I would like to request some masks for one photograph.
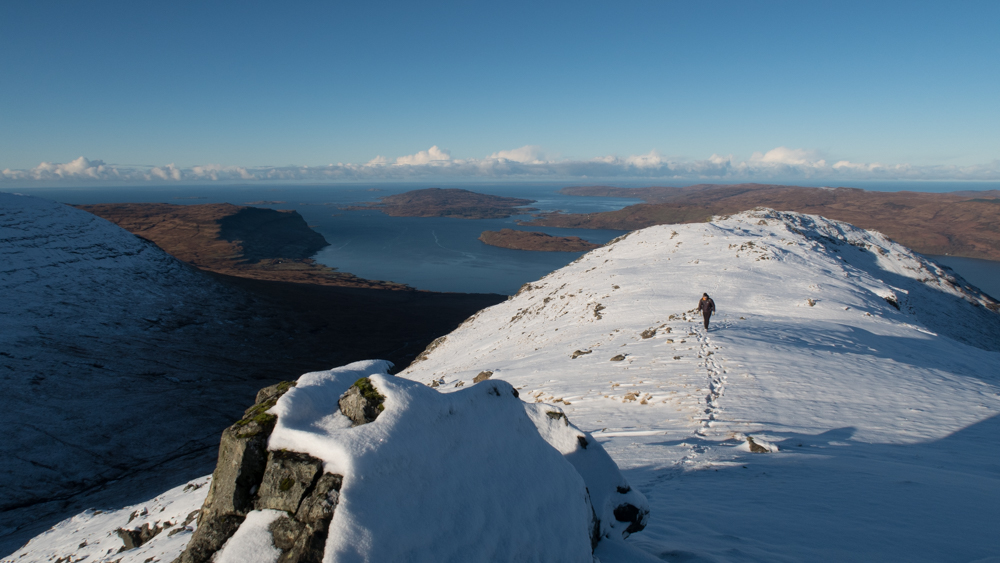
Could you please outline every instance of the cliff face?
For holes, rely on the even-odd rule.
[[[222,217],[218,220],[219,228],[219,238],[240,245],[243,260],[253,263],[268,259],[284,259],[300,260],[309,258],[321,249],[329,245],[323,236],[309,228],[303,218],[295,211],[277,211],[272,209],[244,207],[233,213]]]

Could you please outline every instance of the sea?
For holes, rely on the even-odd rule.
[[[420,290],[448,292],[515,294],[520,287],[574,261],[582,252],[542,252],[511,250],[487,245],[477,240],[482,231],[506,228],[544,232],[559,236],[577,236],[600,245],[622,235],[623,231],[517,226],[517,221],[529,217],[528,213],[503,219],[475,219],[391,217],[376,210],[345,209],[384,196],[431,187],[463,188],[482,193],[535,200],[530,206],[544,212],[559,210],[570,213],[592,213],[616,210],[642,201],[636,199],[568,196],[557,192],[568,184],[480,183],[470,185],[397,183],[389,184],[285,185],[186,185],[182,186],[18,188],[10,190],[70,204],[153,202],[178,204],[229,203],[296,211],[331,244],[312,257],[319,263],[365,278],[403,283]],[[990,295],[1000,297],[1000,262],[947,256],[930,257],[948,267]],[[896,184],[894,188],[927,191],[926,186],[908,187]],[[886,186],[863,186],[870,190]]]

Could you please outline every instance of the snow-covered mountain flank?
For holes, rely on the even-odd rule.
[[[0,372],[5,390],[0,399],[0,420],[6,436],[0,445],[0,543],[8,552],[64,516],[68,508],[143,499],[163,488],[162,481],[151,485],[148,477],[174,472],[181,479],[198,476],[212,467],[219,430],[232,422],[261,383],[257,381],[268,350],[254,334],[275,334],[268,312],[257,310],[251,298],[176,260],[152,244],[90,213],[40,198],[0,193]]]
[[[409,471],[429,471],[424,480],[469,483],[455,472],[470,466],[462,460],[442,464],[441,448],[424,448],[416,430],[436,428],[445,412],[498,447],[490,456],[517,460],[528,437],[512,438],[477,423],[518,420],[474,412],[495,399],[510,413],[513,397],[559,413],[610,455],[630,487],[650,503],[644,529],[622,541],[600,541],[593,555],[601,561],[993,561],[1000,553],[996,524],[1000,519],[1000,316],[998,303],[949,271],[874,232],[814,216],[759,209],[698,224],[656,226],[634,232],[529,285],[507,301],[484,310],[434,344],[400,376],[426,387],[414,387],[380,374],[376,363],[307,375],[268,412],[278,418],[269,449],[299,451],[323,459],[325,471],[375,471],[379,480],[397,474],[420,483]],[[11,562],[86,555],[96,561],[168,560],[181,554],[176,539],[191,536],[199,521],[187,517],[207,491],[182,489],[111,514],[84,513],[37,538],[9,558]],[[331,534],[325,561],[355,561],[389,547],[365,543],[389,511],[423,515],[399,488],[384,485],[359,504],[344,504],[353,536]],[[354,376],[363,374],[384,391],[387,415],[350,430],[333,403]],[[271,525],[283,516],[258,510],[239,541],[257,561],[277,561],[284,551]],[[400,538],[427,536],[460,543],[462,535],[441,533],[454,518],[427,516],[398,522]],[[120,553],[115,527],[131,529],[145,523],[182,532],[160,534],[141,547]],[[693,309],[705,291],[719,308],[707,331]],[[467,498],[490,499],[472,510],[474,530],[498,498],[471,488]],[[364,451],[384,449],[391,443],[390,463],[355,462]],[[544,500],[545,487],[510,490]],[[372,442],[366,446],[345,433],[363,429]],[[430,545],[411,554],[414,561],[441,551]],[[524,516],[540,522],[554,513],[539,509]],[[586,560],[591,556],[567,549],[565,560]],[[531,448],[525,467],[545,456]],[[610,506],[594,501],[597,519]],[[501,529],[527,532],[504,519]],[[322,381],[338,382],[306,392]],[[306,399],[321,390],[327,399]]]

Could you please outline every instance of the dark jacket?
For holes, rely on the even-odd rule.
[[[701,311],[703,315],[708,316],[715,312],[715,306],[714,301],[710,298],[703,298],[699,302],[698,306],[698,310]]]

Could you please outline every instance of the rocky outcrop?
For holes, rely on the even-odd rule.
[[[365,377],[357,380],[339,400],[339,406],[341,413],[351,420],[354,427],[374,421],[384,409],[383,403],[385,398],[373,386],[369,378]]]
[[[257,403],[246,411],[244,417],[224,431],[220,445],[219,458],[208,495],[198,517],[198,526],[185,550],[175,563],[208,563],[241,525],[250,511],[268,509],[282,511],[286,513],[270,525],[275,546],[282,550],[281,563],[320,562],[330,521],[337,503],[342,482],[342,476],[323,472],[323,462],[306,454],[284,451],[267,451],[267,443],[277,418],[267,412],[294,383],[284,382],[262,389],[257,396]]]
[[[373,368],[361,362],[333,370],[306,374],[296,383],[286,382],[260,390],[256,404],[223,433],[218,464],[195,531],[177,563],[202,563],[242,556],[248,538],[263,535],[280,551],[278,563],[318,563],[345,551],[327,545],[344,537],[331,532],[330,526],[341,499],[343,475],[325,472],[324,449],[322,435],[311,436],[309,454],[291,450],[303,429],[315,428],[315,422],[299,419],[303,409],[324,419],[337,410],[352,422],[350,430],[335,424],[331,431],[361,447],[345,446],[345,451],[373,451],[386,447],[386,457],[373,465],[354,462],[356,472],[384,466],[385,460],[409,460],[391,480],[416,478],[415,483],[425,483],[431,469],[408,453],[399,458],[399,438],[381,433],[389,427],[408,435],[407,444],[424,439],[458,441],[462,439],[444,424],[444,435],[421,424],[401,423],[400,415],[406,411],[421,417],[433,412],[462,417],[462,407],[477,414],[460,425],[464,429],[481,418],[505,412],[522,421],[526,413],[540,435],[506,444],[513,453],[540,446],[532,458],[555,463],[549,469],[565,470],[581,479],[558,479],[580,495],[562,494],[556,502],[570,510],[586,510],[566,517],[570,527],[556,524],[559,535],[589,541],[591,552],[603,537],[624,536],[643,529],[649,512],[644,496],[632,491],[609,456],[591,436],[570,424],[562,412],[518,401],[516,390],[504,381],[488,380],[493,371],[482,371],[478,387],[469,388],[464,400],[453,402],[458,394],[438,394],[414,382],[379,373],[358,378],[361,368]],[[393,519],[394,514],[360,511],[358,498],[379,499],[392,484],[380,482],[376,496],[357,486],[367,478],[352,473],[351,503],[340,508],[346,520],[362,518],[368,531],[384,538],[414,533],[394,526],[412,526],[413,518]],[[481,451],[478,442],[494,431],[492,443],[503,443],[511,430],[508,424],[491,424],[471,437],[472,451]],[[432,496],[446,499],[436,510],[450,510],[475,501],[475,494],[452,495],[445,489]],[[481,502],[475,509],[486,515],[504,514],[508,520],[518,514]],[[384,549],[384,541],[370,553],[410,553],[427,541],[409,542],[402,550]],[[328,385],[339,385],[333,374],[338,370],[355,382],[348,387],[338,386],[332,393],[321,390]],[[522,475],[522,482],[553,477],[540,468]],[[384,414],[388,417],[387,426],[368,425]],[[443,544],[432,548],[451,554],[452,546]],[[278,401],[294,384],[295,393]],[[558,462],[560,453],[573,468]],[[427,405],[415,406],[416,396]],[[438,456],[430,466],[440,468]],[[483,537],[494,537],[488,527]],[[387,529],[383,521],[397,522]],[[385,361],[377,369],[388,369]],[[499,396],[507,402],[493,402]],[[394,555],[382,560],[398,560]]]

